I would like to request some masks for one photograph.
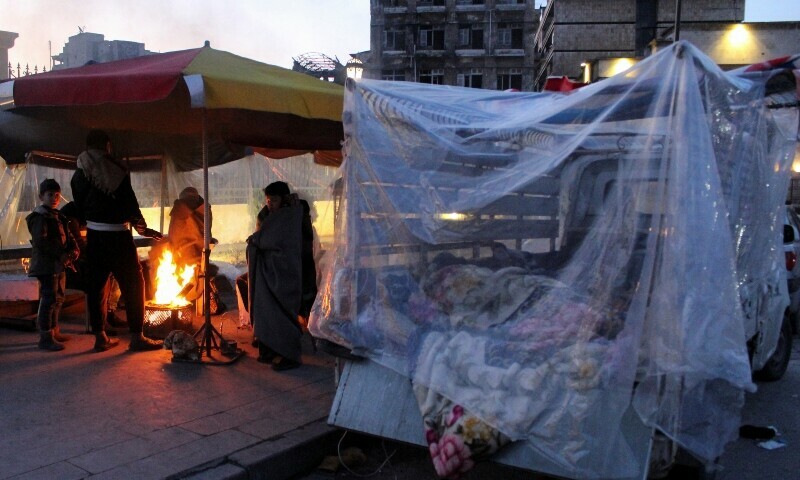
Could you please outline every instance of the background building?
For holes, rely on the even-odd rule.
[[[403,80],[427,83],[503,90],[511,88],[530,91],[534,85],[534,71],[533,39],[537,29],[539,13],[533,0],[371,0],[371,54],[360,58],[364,63],[364,77],[391,80]]]
[[[566,76],[575,79],[583,79],[584,74],[581,64],[591,60],[611,58],[618,59],[637,59],[649,54],[651,41],[673,31],[676,14],[676,0],[549,0],[543,10],[539,27],[535,39],[535,52],[539,61],[535,81],[536,89],[540,90],[549,75]],[[744,0],[693,0],[682,2],[680,21],[680,38],[694,42],[685,32],[693,28],[715,30],[744,20]],[[707,55],[712,53],[701,47]]]
[[[8,50],[14,46],[15,39],[18,37],[18,34],[13,32],[0,31],[0,67],[0,81],[9,78],[10,69],[8,55]]]
[[[145,49],[143,43],[117,40],[105,41],[104,35],[82,31],[78,34],[70,37],[64,47],[62,53],[51,56],[55,63],[52,68],[54,70],[82,66],[91,61],[99,63],[137,57],[153,53]]]

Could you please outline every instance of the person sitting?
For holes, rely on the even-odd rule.
[[[195,276],[194,287],[186,296],[187,300],[194,301],[202,296],[205,284],[199,278],[203,258],[205,219],[205,203],[203,198],[195,187],[186,187],[179,193],[179,198],[175,200],[170,215],[170,223],[167,237],[176,265],[180,268],[195,267]],[[218,290],[216,286],[215,277],[218,272],[218,267],[209,263],[207,275],[210,279],[210,302],[209,306],[212,314],[219,314],[225,311],[226,307],[219,298]],[[209,228],[212,224],[213,218],[209,207]],[[212,238],[211,243],[215,244],[216,240]]]

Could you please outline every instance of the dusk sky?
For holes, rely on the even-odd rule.
[[[15,32],[20,34],[8,55],[11,62],[49,67],[49,54],[59,54],[70,36],[77,34],[79,26],[87,32],[103,34],[106,40],[126,40],[144,43],[146,49],[157,53],[199,47],[208,39],[212,47],[268,63],[291,68],[292,58],[308,52],[320,52],[346,63],[350,54],[369,49],[369,0],[39,0],[0,0],[0,30]],[[800,20],[800,0],[746,0],[745,21],[777,21]]]

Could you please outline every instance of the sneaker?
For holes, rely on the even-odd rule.
[[[94,352],[103,352],[115,347],[119,344],[119,340],[109,338],[105,332],[94,335],[96,336],[95,344],[93,348]]]
[[[137,334],[132,334],[131,341],[129,346],[129,350],[134,352],[160,350],[161,348],[162,350],[163,342],[145,337],[143,334],[139,333]]]

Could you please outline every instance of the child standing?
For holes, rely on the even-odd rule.
[[[61,199],[61,186],[53,179],[45,179],[39,186],[39,198],[42,203],[25,218],[32,237],[33,250],[28,275],[38,279],[40,299],[37,320],[40,337],[38,348],[50,351],[64,350],[63,342],[70,338],[61,334],[58,323],[61,308],[65,296],[66,268],[70,267],[79,254],[78,244],[70,232],[67,218],[56,209]]]

